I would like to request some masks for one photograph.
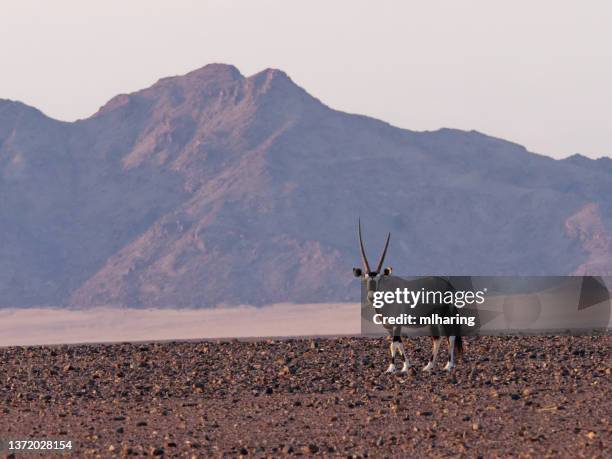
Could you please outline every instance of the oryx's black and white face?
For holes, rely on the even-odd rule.
[[[361,257],[363,266],[363,270],[360,268],[353,268],[353,272],[354,276],[362,279],[366,286],[368,300],[371,304],[374,298],[374,294],[378,289],[380,281],[382,277],[391,275],[392,268],[388,267],[383,269],[382,268],[390,240],[390,232],[388,235],[381,255],[377,266],[375,270],[371,269],[366,255],[362,235],[360,221],[358,222],[358,231]]]

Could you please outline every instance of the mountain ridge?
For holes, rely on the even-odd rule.
[[[389,229],[393,234],[389,258],[399,274],[606,274],[612,272],[612,244],[607,243],[612,227],[609,172],[595,160],[555,159],[529,152],[526,147],[474,131],[447,129],[419,132],[399,128],[373,118],[334,110],[307,93],[279,69],[267,69],[245,78],[234,65],[211,64],[183,75],[163,78],[145,89],[113,97],[89,118],[67,123],[25,110],[19,125],[11,125],[0,100],[0,233],[5,243],[0,249],[0,306],[63,305],[86,307],[98,305],[208,307],[220,304],[260,304],[284,302],[342,301],[358,299],[358,290],[349,270],[359,259],[354,240],[357,216],[363,217],[371,258]]]

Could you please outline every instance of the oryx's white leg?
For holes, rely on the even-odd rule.
[[[431,371],[434,367],[439,349],[441,341],[439,336],[433,336],[432,339],[432,357],[428,363],[422,370],[423,371]]]
[[[455,363],[455,350],[456,336],[449,336],[448,338],[449,350],[449,360],[446,365],[445,364],[444,370],[451,371],[455,368],[456,364]]]
[[[400,341],[399,344],[399,350],[403,356],[404,360],[403,366],[401,372],[403,373],[407,373],[409,368],[411,367],[405,348],[405,347],[402,341]]]
[[[389,367],[387,368],[386,373],[393,373],[396,371],[395,360],[395,355],[397,347],[396,345],[396,341],[392,341],[390,345],[390,351],[391,357]]]

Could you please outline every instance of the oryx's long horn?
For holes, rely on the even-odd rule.
[[[365,252],[362,236],[361,226],[360,223],[360,218],[358,221],[358,231],[360,247],[360,252],[363,265],[366,273],[371,273],[369,265]]]
[[[390,239],[390,233],[389,231],[386,241],[383,251],[380,257],[376,271],[378,273],[380,273],[383,265],[386,254]]]

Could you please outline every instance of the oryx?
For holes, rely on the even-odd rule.
[[[354,275],[363,281],[367,295],[365,299],[369,306],[373,306],[374,293],[379,290],[379,284],[384,277],[384,282],[390,282],[394,286],[388,290],[393,290],[395,286],[393,280],[396,279],[397,285],[404,287],[408,286],[414,290],[426,289],[443,293],[455,290],[449,281],[441,277],[423,277],[413,281],[406,281],[400,278],[391,277],[392,267],[382,268],[392,234],[388,233],[385,244],[375,270],[371,269],[366,255],[362,235],[360,220],[358,226],[358,232],[360,251],[363,269],[353,268]],[[462,341],[459,326],[434,325],[430,328],[432,343],[432,357],[422,370],[428,372],[434,368],[441,341],[440,336],[447,336],[449,348],[449,359],[444,369],[450,371],[455,367],[455,357],[462,354]],[[402,325],[393,325],[383,324],[382,326],[388,331],[392,340],[390,346],[390,363],[386,372],[391,373],[396,372],[395,357],[396,353],[400,353],[405,358],[401,372],[406,373],[411,366],[401,336]],[[455,305],[441,304],[427,304],[428,310],[437,312],[443,315],[453,315],[457,311]],[[391,315],[397,315],[397,311],[386,311]],[[389,308],[397,308],[394,304]]]

